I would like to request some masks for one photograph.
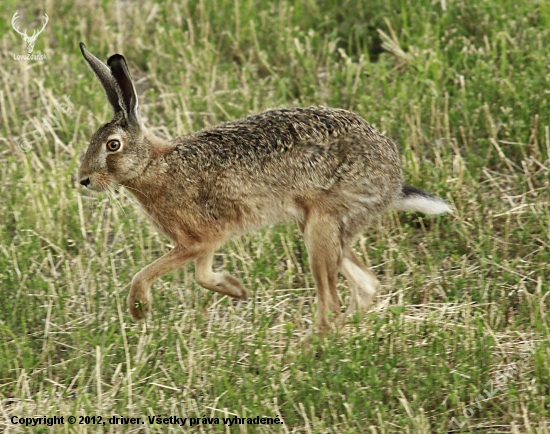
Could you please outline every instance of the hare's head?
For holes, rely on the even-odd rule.
[[[83,55],[103,87],[108,101],[113,108],[114,116],[111,121],[101,126],[93,135],[78,174],[79,182],[86,187],[98,191],[103,190],[112,185],[121,184],[139,176],[146,167],[149,162],[151,151],[149,143],[139,115],[137,95],[129,74],[124,57],[118,54],[111,56],[108,60],[106,65],[88,51],[82,42],[80,46]]]

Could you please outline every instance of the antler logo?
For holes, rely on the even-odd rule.
[[[44,14],[44,20],[42,28],[39,30],[34,30],[32,35],[30,36],[27,35],[27,29],[23,32],[19,31],[19,27],[16,23],[18,16],[18,11],[16,11],[12,18],[12,26],[17,33],[21,35],[26,45],[27,54],[31,54],[34,48],[35,43],[37,38],[39,34],[43,31],[47,24],[49,19],[47,14]]]

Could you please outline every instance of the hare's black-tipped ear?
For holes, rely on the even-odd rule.
[[[140,124],[140,118],[138,108],[138,103],[137,94],[133,85],[126,62],[123,56],[119,54],[115,54],[108,59],[107,63],[118,86],[119,94],[119,103],[122,107],[129,122]]]
[[[110,69],[101,61],[87,50],[86,46],[81,41],[80,48],[83,55],[88,64],[100,82],[105,92],[106,97],[113,109],[115,113],[120,112],[122,108],[119,103],[119,97],[116,88],[117,86]]]

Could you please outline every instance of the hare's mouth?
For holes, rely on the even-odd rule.
[[[107,187],[94,185],[90,185],[90,186],[85,187],[89,190],[96,192],[102,192],[107,190]]]
[[[98,192],[104,191],[110,188],[110,183],[100,179],[93,177],[84,176],[79,179],[79,183],[87,189]]]

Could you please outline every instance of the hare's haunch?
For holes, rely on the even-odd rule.
[[[137,200],[154,225],[176,244],[175,248],[136,274],[132,282],[127,302],[133,319],[142,319],[151,305],[150,284],[158,278],[195,259],[197,282],[207,289],[242,300],[247,299],[247,291],[238,280],[226,274],[212,272],[213,253],[229,238],[286,218],[294,219],[303,233],[318,296],[316,326],[320,333],[330,328],[327,314],[341,315],[337,288],[337,275],[339,271],[348,279],[352,294],[348,312],[368,309],[380,284],[374,274],[359,260],[350,247],[353,238],[383,212],[390,209],[419,211],[429,214],[447,213],[450,209],[444,201],[420,189],[404,185],[400,158],[396,145],[357,115],[346,110],[316,107],[271,110],[167,141],[157,137],[146,129],[140,117],[137,96],[124,58],[117,54],[110,57],[105,65],[80,44],[82,54],[103,86],[107,99],[114,111],[113,119],[99,128],[92,138],[79,171],[79,182],[89,189],[100,191],[112,186],[124,186]]]

